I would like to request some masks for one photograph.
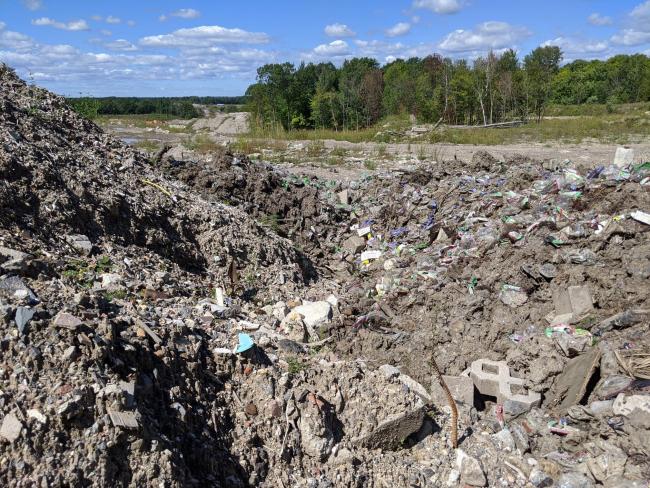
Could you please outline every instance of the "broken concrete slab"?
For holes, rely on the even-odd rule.
[[[322,301],[314,302],[304,301],[303,304],[293,309],[293,311],[301,316],[306,326],[311,327],[316,327],[328,322],[331,318],[332,314],[332,307],[330,303],[326,301]]]
[[[420,429],[423,423],[426,409],[423,404],[421,407],[409,412],[395,414],[382,421],[379,425],[370,432],[352,440],[354,444],[372,449],[394,450],[401,446],[405,439]]]
[[[126,411],[115,411],[109,409],[108,413],[112,422],[114,426],[127,429],[137,429],[139,426],[136,416],[134,412]]]
[[[623,168],[628,166],[634,163],[634,149],[626,147],[618,147],[616,150],[613,165],[619,168]]]
[[[600,362],[601,352],[599,348],[593,348],[587,353],[581,355],[569,361],[566,365],[563,372],[557,377],[551,389],[546,396],[546,406],[562,413],[566,412],[568,408],[579,403],[585,395],[588,384]]]
[[[474,384],[472,380],[469,376],[453,376],[443,375],[443,379],[447,385],[454,399],[458,402],[471,406],[474,404]],[[431,385],[431,397],[435,400],[446,403],[446,396],[439,382],[435,379],[433,379]]]

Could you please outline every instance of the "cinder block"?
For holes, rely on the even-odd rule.
[[[522,379],[516,378],[510,376],[509,368],[504,361],[493,361],[485,359],[480,359],[471,363],[470,374],[473,383],[481,394],[496,397],[498,403],[503,404],[507,402],[512,407],[518,407],[526,411],[535,406],[539,406],[541,399],[541,394],[533,392],[527,392],[523,386],[524,382]]]

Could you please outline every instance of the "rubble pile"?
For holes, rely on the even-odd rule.
[[[150,161],[68,109],[60,98],[19,81],[8,68],[0,68],[0,470],[1,486],[209,486],[402,487],[474,486],[643,487],[650,481],[648,442],[650,426],[650,215],[650,163],[639,164],[627,153],[612,164],[577,167],[569,161],[498,160],[479,152],[471,162],[452,161],[398,168],[348,181],[323,181],[226,153],[214,154],[209,161],[178,161],[162,153]],[[431,367],[433,356],[459,409],[459,447],[452,448],[452,411]]]

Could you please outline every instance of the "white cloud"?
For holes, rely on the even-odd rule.
[[[585,40],[561,36],[556,38],[545,41],[540,45],[545,46],[559,46],[563,52],[565,60],[568,61],[578,58],[598,58],[606,56],[609,52],[610,47],[608,42],[603,40]]]
[[[98,22],[102,22],[104,20],[102,16],[98,15],[93,15],[89,18],[91,18],[91,20]]]
[[[451,14],[460,11],[464,5],[464,0],[414,0],[413,7],[417,9],[427,9],[438,14]]]
[[[57,21],[53,19],[46,17],[42,17],[31,21],[32,24],[38,26],[50,26],[58,29],[70,31],[86,31],[90,29],[86,21],[81,19],[79,20],[74,20],[66,23]]]
[[[122,20],[120,18],[110,15],[104,20],[109,24],[120,24]]]
[[[638,5],[629,13],[629,17],[630,17],[635,21],[641,23],[646,23],[650,22],[650,0],[648,0]]]
[[[598,13],[592,13],[588,18],[588,22],[593,25],[600,26],[610,25],[613,23],[612,18],[607,16],[603,16]]]
[[[340,38],[345,37],[353,37],[357,34],[352,30],[345,24],[338,23],[334,23],[325,27],[324,31],[327,36]]]
[[[150,36],[142,38],[139,42],[141,45],[151,47],[194,47],[209,46],[214,44],[233,43],[258,44],[268,43],[270,39],[266,33],[258,32],[251,32],[236,28],[227,28],[219,26],[202,26],[198,27],[181,29],[175,31],[170,34]]]
[[[108,37],[112,36],[112,31],[107,29],[101,29],[100,32],[103,35]]]
[[[331,56],[343,56],[351,53],[348,43],[343,40],[335,40],[328,44],[323,44],[319,45],[313,49],[313,53],[317,55],[326,57]]]
[[[127,23],[128,26],[131,27],[135,26],[136,24],[136,22],[132,20],[128,20]]]
[[[513,26],[505,22],[493,21],[489,21],[479,24],[474,30],[467,30],[459,29],[452,32],[445,37],[438,45],[441,50],[445,51],[462,53],[463,52],[485,51],[491,49],[501,49],[514,47],[517,42],[526,38],[531,35],[530,31],[524,27]]]
[[[629,29],[625,29],[621,32],[611,37],[611,41],[615,44],[629,46],[635,46],[650,43],[650,28],[646,31],[637,30],[633,28]]]
[[[404,22],[400,22],[385,31],[385,34],[389,37],[396,37],[404,35],[411,31],[411,24]]]
[[[159,21],[165,21],[171,17],[176,17],[186,19],[194,19],[200,17],[201,13],[200,11],[190,8],[184,8],[175,11],[169,14],[159,16]]]
[[[43,5],[42,4],[42,0],[22,0],[23,5],[28,9],[32,11],[35,11],[41,9]]]
[[[117,40],[107,43],[104,46],[110,50],[128,52],[139,50],[135,45],[128,41],[124,39],[117,39]]]
[[[0,21],[0,48],[3,49],[26,50],[32,48],[34,41],[29,36],[13,31],[5,30],[6,24]]]

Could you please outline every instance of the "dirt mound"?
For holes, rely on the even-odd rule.
[[[273,486],[346,487],[531,486],[639,486],[650,477],[647,442],[650,419],[647,324],[650,316],[650,226],[645,221],[650,204],[649,165],[581,171],[570,162],[498,161],[485,153],[469,164],[457,160],[384,172],[344,185],[296,175],[225,152],[205,161],[147,160],[69,110],[60,98],[21,82],[5,67],[0,74],[0,482],[4,486]],[[460,449],[450,449],[452,412],[430,363],[434,356],[457,403]],[[494,388],[496,374],[510,387]]]

